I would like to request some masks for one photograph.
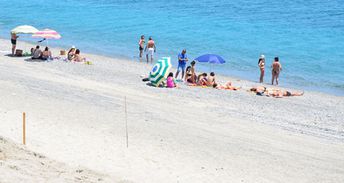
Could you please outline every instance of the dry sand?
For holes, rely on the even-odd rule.
[[[59,61],[45,62],[28,62],[21,58],[4,56],[11,46],[9,40],[0,40],[0,135],[17,143],[21,143],[21,114],[24,110],[27,114],[27,148],[54,160],[66,164],[60,168],[76,167],[80,166],[116,178],[112,181],[150,183],[173,182],[187,183],[214,182],[218,183],[239,182],[344,182],[344,98],[321,93],[307,91],[304,96],[278,99],[258,96],[245,91],[251,86],[257,86],[257,83],[221,76],[217,77],[220,82],[231,80],[235,86],[243,86],[241,91],[224,91],[186,86],[182,84],[176,89],[152,88],[142,82],[140,76],[148,73],[152,65],[94,55],[85,55],[95,65],[89,65]],[[126,147],[124,104],[125,95],[127,99],[128,115],[129,148]],[[0,181],[20,179],[19,172],[12,173],[7,169],[5,178],[0,176]],[[37,182],[37,174],[28,174],[25,182]],[[30,48],[20,41],[19,46]],[[71,181],[75,175],[69,174]],[[58,54],[56,49],[52,52]]]

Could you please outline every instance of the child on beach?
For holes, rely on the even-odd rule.
[[[167,78],[167,88],[175,88],[177,86],[173,76],[173,74],[174,73],[170,72]]]
[[[258,62],[258,65],[260,69],[260,83],[263,83],[263,81],[265,70],[265,56],[263,55],[261,55]]]

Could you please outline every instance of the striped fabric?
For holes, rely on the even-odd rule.
[[[44,30],[36,32],[36,33],[32,35],[32,37],[37,38],[53,39],[60,39],[61,37],[61,35],[57,32],[54,30],[48,29],[44,29]]]
[[[159,59],[153,67],[150,73],[150,80],[151,84],[157,87],[158,86],[165,80],[166,80],[167,77],[171,68],[172,68],[171,59],[170,57],[164,57],[161,59]]]

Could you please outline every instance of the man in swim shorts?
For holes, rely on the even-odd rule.
[[[278,85],[278,80],[280,72],[282,69],[282,67],[279,61],[279,59],[280,58],[276,57],[275,56],[274,61],[271,67],[272,69],[272,85],[274,84],[274,80],[276,80],[276,85]]]
[[[16,47],[16,43],[17,39],[19,36],[18,37],[15,33],[11,33],[11,37],[12,51],[12,56],[14,56]]]
[[[178,66],[176,74],[176,79],[178,76],[181,69],[182,71],[182,75],[181,79],[185,78],[184,77],[186,63],[188,60],[187,54],[186,53],[186,49],[184,49],[178,56]]]
[[[155,43],[152,38],[153,37],[149,37],[149,40],[147,44],[145,49],[147,61],[148,64],[149,62],[149,57],[150,55],[151,64],[153,61],[153,56],[155,51],[156,53],[156,48]]]

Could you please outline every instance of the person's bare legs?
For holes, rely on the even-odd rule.
[[[147,63],[149,63],[149,57],[147,53],[146,55]]]
[[[184,70],[182,70],[182,75],[181,79],[185,78],[184,77]]]
[[[151,63],[153,63],[153,59],[154,61],[153,56],[153,55],[151,55]]]
[[[12,45],[12,55],[13,57],[15,52],[16,46],[17,45]]]
[[[276,79],[276,85],[278,85],[279,75],[279,73],[278,73],[275,75]]]
[[[179,74],[179,70],[178,69],[175,76],[176,80]]]
[[[261,70],[260,79],[260,83],[263,83],[264,71],[265,70]]]
[[[139,57],[139,61],[141,62],[142,61],[143,51],[144,50],[140,50]]]
[[[274,85],[274,83],[275,75],[273,71],[272,74],[272,80],[271,84]]]

